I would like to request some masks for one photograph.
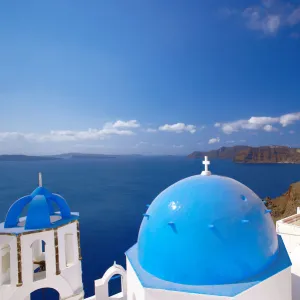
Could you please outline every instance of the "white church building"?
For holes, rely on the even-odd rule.
[[[209,162],[206,157],[204,162],[205,170],[201,174],[181,180],[167,188],[156,197],[144,214],[137,241],[126,253],[126,271],[122,266],[114,264],[105,273],[102,278],[95,281],[95,296],[84,298],[82,279],[79,221],[79,214],[71,212],[67,203],[61,196],[50,192],[42,186],[41,174],[39,185],[30,195],[20,198],[10,207],[4,222],[0,224],[0,300],[29,300],[32,292],[44,288],[54,288],[59,294],[61,300],[108,300],[112,299],[135,300],[223,300],[227,299],[248,300],[300,300],[300,213],[279,221],[275,227],[271,217],[262,200],[250,189],[236,180],[227,177],[212,175],[208,168]],[[122,292],[109,297],[108,289],[109,281],[117,275],[121,276]],[[27,216],[19,218],[24,209],[27,209]]]

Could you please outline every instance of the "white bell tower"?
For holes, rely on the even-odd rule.
[[[42,181],[41,174],[39,174],[39,187],[33,191],[30,195],[23,197],[16,201],[10,208],[7,214],[5,222],[0,223],[0,300],[29,300],[34,291],[45,288],[52,288],[58,292],[60,299],[69,300],[81,300],[84,296],[82,281],[81,256],[80,244],[79,217],[77,213],[71,213],[66,201],[59,195],[50,193],[49,191],[42,187]],[[28,207],[27,216],[19,217],[26,205]],[[54,206],[58,207],[59,211],[54,212]]]

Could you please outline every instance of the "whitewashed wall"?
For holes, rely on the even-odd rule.
[[[276,223],[276,229],[278,234],[280,234],[286,247],[292,263],[291,271],[292,291],[292,300],[300,300],[300,227],[292,224],[292,222],[288,223],[285,221],[288,221],[299,216],[299,208],[297,208],[297,214],[281,220]]]
[[[146,300],[226,300],[233,299],[230,297],[216,296],[206,295],[187,293],[178,292],[154,289],[146,289]],[[253,300],[255,299],[250,299]]]
[[[10,244],[11,249],[10,254],[11,266],[10,270],[11,278],[10,284],[2,284],[4,283],[0,275],[0,300],[17,300],[30,299],[28,296],[34,291],[41,288],[53,288],[59,292],[61,299],[75,300],[79,300],[83,299],[83,294],[81,262],[79,259],[77,235],[77,224],[74,222],[57,229],[58,244],[59,252],[59,266],[60,274],[56,275],[56,262],[55,247],[54,230],[49,230],[38,232],[27,233],[20,236],[21,243],[22,265],[22,285],[18,287],[18,268],[17,245],[17,240],[16,236],[0,235],[0,245]],[[72,234],[72,254],[73,259],[72,264],[66,265],[65,240],[65,234]],[[40,259],[45,259],[46,263],[46,272],[33,273],[33,251],[36,257],[40,255]],[[45,241],[45,254],[36,246],[41,244],[41,240]]]
[[[292,300],[291,277],[291,268],[288,268],[271,277],[257,285],[234,297],[234,299],[239,300]]]
[[[144,300],[146,299],[145,290],[139,280],[134,270],[131,265],[130,261],[126,258],[127,280],[127,300]]]

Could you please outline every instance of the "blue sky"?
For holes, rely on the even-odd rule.
[[[66,152],[172,154],[186,154],[194,150],[214,149],[224,145],[246,144],[253,145],[281,144],[300,147],[299,137],[300,125],[300,1],[264,0],[243,1],[237,0],[227,1],[223,0],[205,1],[192,0],[112,1],[75,1],[33,1],[2,1],[0,5],[0,153],[48,154]]]

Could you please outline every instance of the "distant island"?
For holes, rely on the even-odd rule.
[[[196,151],[188,155],[189,158],[198,158],[202,159],[204,156],[208,156],[210,160],[211,159],[217,159],[215,158],[222,159],[234,159],[237,154],[241,151],[250,148],[249,146],[233,146],[231,147],[222,147],[216,150],[206,151],[207,152],[200,151]]]
[[[0,161],[35,161],[54,160],[58,160],[59,158],[44,156],[37,156],[19,155],[0,155]]]
[[[250,163],[254,164],[265,163],[292,163],[296,164],[300,163],[300,149],[296,148],[292,148],[284,146],[263,146],[259,147],[241,146],[234,146],[232,147],[222,147],[217,150],[213,150],[205,152],[196,151],[188,155],[189,158],[203,158],[204,156],[208,156],[212,159],[216,158],[223,159],[231,159],[237,163]]]
[[[50,156],[41,156],[21,155],[10,155],[6,154],[4,155],[0,155],[0,161],[16,161],[20,162],[25,161],[49,161],[67,159],[97,159],[116,158],[116,156],[100,154],[93,154],[73,153],[65,153],[67,154],[62,154]]]
[[[94,154],[76,153],[67,153],[65,154],[61,154],[53,156],[51,156],[56,158],[63,159],[97,159],[110,158],[114,158],[118,157],[113,155],[99,154]]]

